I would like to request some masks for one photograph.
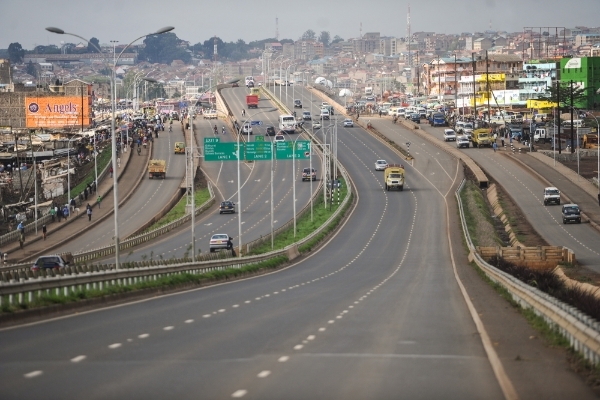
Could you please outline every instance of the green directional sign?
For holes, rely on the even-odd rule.
[[[264,142],[264,136],[262,135],[257,135],[255,136],[254,137],[254,141],[257,142]]]
[[[272,156],[272,147],[271,142],[256,141],[254,142],[249,142],[245,144],[245,160],[250,161],[271,160]]]
[[[299,140],[294,143],[293,141],[276,142],[276,159],[279,160],[294,159],[294,153],[296,159],[310,159],[310,141],[301,141]]]
[[[237,161],[237,142],[220,142],[220,138],[216,137],[212,138],[204,138],[204,153],[205,161]],[[244,148],[242,142],[240,145],[240,151],[243,155]]]

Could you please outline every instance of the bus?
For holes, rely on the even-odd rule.
[[[279,130],[289,134],[295,132],[296,126],[296,121],[293,115],[280,115],[279,118]]]

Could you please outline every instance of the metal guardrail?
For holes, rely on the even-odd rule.
[[[569,340],[570,345],[592,364],[597,365],[600,361],[600,323],[577,309],[529,285],[487,263],[476,251],[469,234],[460,193],[464,186],[465,180],[463,180],[455,193],[459,207],[461,223],[466,241],[470,251],[470,258],[477,264],[490,280],[502,286],[522,308],[532,309],[537,315],[541,317],[550,325],[557,328],[560,333]]]

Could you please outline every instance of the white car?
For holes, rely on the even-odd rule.
[[[214,252],[215,250],[224,249],[228,249],[230,248],[229,241],[229,236],[226,234],[214,234],[211,238],[210,240],[209,247],[210,252]]]
[[[242,133],[245,134],[253,134],[253,130],[251,125],[249,124],[245,124],[242,129]]]
[[[445,129],[444,132],[444,141],[456,141],[456,134],[454,130],[452,129]]]
[[[312,128],[315,129],[320,129],[322,126],[321,122],[317,121],[314,121],[312,125]]]
[[[456,137],[456,147],[459,148],[466,147],[464,148],[469,148],[470,146],[470,141],[467,135],[460,135]]]
[[[384,170],[388,167],[388,164],[386,160],[377,160],[375,164],[375,171]]]
[[[353,121],[350,119],[345,119],[343,122],[343,127],[354,127]]]
[[[285,138],[283,134],[277,134],[275,137],[274,141],[277,142],[281,142],[285,141]]]

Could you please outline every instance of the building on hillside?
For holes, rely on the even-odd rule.
[[[600,107],[600,57],[583,57],[579,58],[563,58],[560,62],[560,78],[561,82],[573,82],[575,86],[586,89],[587,98],[584,102],[575,104],[576,108],[591,109],[596,109]]]

